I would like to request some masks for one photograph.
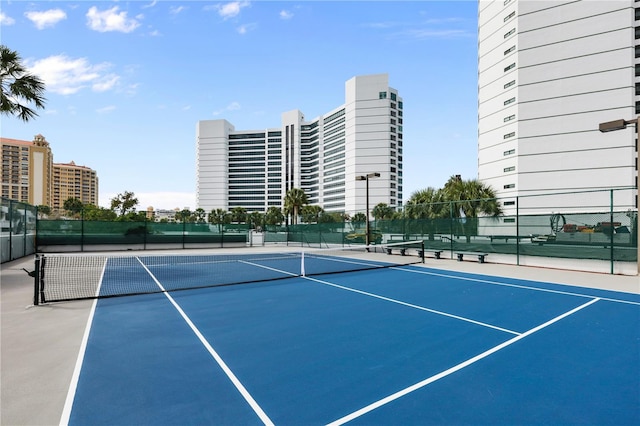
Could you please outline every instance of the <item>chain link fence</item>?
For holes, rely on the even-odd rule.
[[[369,223],[370,243],[377,244],[424,239],[427,250],[443,252],[452,259],[460,252],[483,253],[489,255],[509,255],[515,264],[531,264],[530,258],[547,258],[600,261],[609,265],[608,272],[614,273],[616,263],[638,264],[638,213],[635,188],[580,192],[550,193],[499,199],[502,214],[484,217],[480,210],[483,200],[452,201],[425,205],[408,205],[401,209],[385,209],[385,218],[372,218]],[[86,220],[83,212],[39,212],[35,207],[2,198],[2,263],[39,251],[75,251],[168,248],[174,249],[279,244],[319,247],[366,244],[366,212],[348,212],[317,216],[318,223],[307,223],[267,225],[262,221],[254,219],[248,223],[208,223],[206,214],[181,221],[160,221],[141,213],[136,220],[120,221],[114,216],[114,220]],[[461,205],[476,205],[480,211],[476,217],[465,217]]]
[[[23,203],[4,198],[0,200],[0,223],[1,227],[0,238],[0,257],[2,263],[20,258],[35,253],[36,249],[36,234],[37,212],[36,207]]]

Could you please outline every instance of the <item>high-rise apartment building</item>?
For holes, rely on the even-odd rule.
[[[33,141],[29,141],[5,138],[0,138],[2,145],[2,197],[35,205],[45,205],[55,209],[61,209],[68,198],[76,198],[86,204],[98,205],[98,179],[96,171],[84,166],[79,166],[74,163],[54,163],[52,151],[44,136],[39,134],[35,136]]]
[[[282,113],[280,127],[254,130],[238,130],[226,120],[208,120],[198,122],[196,131],[197,145],[197,206],[207,211],[219,208],[227,210],[240,206],[250,211],[265,211],[271,206],[282,207],[285,195],[291,188],[299,188],[305,191],[310,204],[319,206],[328,211],[363,212],[366,205],[366,184],[355,177],[378,172],[381,176],[369,179],[369,200],[371,208],[381,202],[394,207],[402,205],[403,103],[396,90],[388,86],[388,74],[355,76],[346,82],[345,103],[321,116],[307,121],[299,109]]]
[[[76,165],[73,161],[69,163],[54,163],[53,168],[53,185],[52,198],[50,207],[54,209],[62,209],[66,200],[70,198],[75,198],[79,200],[84,204],[98,205],[98,179],[96,171],[84,166]]]
[[[53,156],[49,144],[42,135],[36,135],[33,141],[28,141],[5,138],[0,138],[2,146],[2,197],[34,205],[50,205],[53,167]]]
[[[478,178],[493,187],[500,198],[565,191],[570,192],[598,189],[637,187],[637,146],[635,125],[617,132],[603,133],[598,132],[599,123],[620,119],[633,120],[640,110],[640,60],[640,49],[637,42],[640,37],[639,3],[633,0],[584,1],[567,0],[481,0],[479,4],[478,115]],[[614,202],[617,210],[637,208],[637,189],[618,193]],[[592,196],[571,197],[567,207],[581,207],[575,204],[593,205]]]

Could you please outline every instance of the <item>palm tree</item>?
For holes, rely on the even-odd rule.
[[[296,188],[291,188],[287,193],[284,200],[284,208],[287,215],[292,214],[292,224],[297,224],[297,221],[301,207],[308,204],[307,194],[302,189]]]
[[[265,217],[265,221],[267,225],[280,225],[284,220],[284,215],[279,207],[272,206],[268,208]]]
[[[392,219],[394,217],[395,209],[385,203],[379,203],[372,209],[372,214],[376,220]]]
[[[231,220],[232,222],[240,224],[241,223],[245,223],[247,218],[247,212],[245,208],[243,207],[238,206],[233,208],[232,208],[230,212],[231,214]]]
[[[206,212],[202,208],[198,208],[192,213],[194,214],[195,222],[198,223],[205,223]]]
[[[0,84],[1,88],[0,99],[0,113],[8,115],[14,115],[26,122],[38,115],[33,109],[29,108],[26,104],[33,103],[36,108],[43,108],[46,100],[43,95],[45,88],[44,82],[34,75],[28,73],[21,63],[21,59],[18,53],[1,44],[0,47]]]
[[[409,221],[410,229],[419,228],[421,234],[424,234],[425,228],[431,241],[434,237],[434,233],[439,231],[437,229],[437,219],[446,218],[449,216],[449,204],[443,201],[443,191],[429,186],[428,188],[416,191],[411,196],[407,202],[405,209],[406,216]]]
[[[225,219],[228,215],[228,212],[223,209],[219,208],[217,209],[212,209],[208,216],[208,220],[210,224],[218,225],[218,231],[222,230],[221,229],[221,226],[225,223]]]
[[[476,179],[468,180],[463,180],[458,176],[452,176],[447,182],[443,188],[443,192],[445,199],[451,202],[451,216],[465,219],[461,220],[468,243],[470,239],[473,228],[477,222],[475,219],[482,215],[497,217],[503,213],[495,192],[492,188]]]

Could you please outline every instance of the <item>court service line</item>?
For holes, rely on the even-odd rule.
[[[274,268],[259,264],[247,261],[241,260],[238,262],[250,265],[269,270],[287,275],[288,275],[295,277],[300,275],[298,274],[297,274],[282,270]]]
[[[227,365],[188,316],[147,267],[137,256],[136,258],[151,277],[183,318],[203,345],[225,373],[230,380],[265,425],[273,426],[274,424]]]
[[[440,311],[409,303],[379,295],[348,287],[310,277],[302,277],[308,280],[316,282],[345,290],[361,294],[379,299],[428,312],[467,322],[501,331],[518,336],[522,334],[521,333],[494,325],[482,322]]]
[[[339,426],[389,403],[445,377],[452,374],[505,348],[575,313],[602,299],[594,298],[588,302],[554,318],[509,340],[448,369],[404,389],[388,396],[328,424],[327,426]]]
[[[530,290],[551,293],[581,297],[590,299],[597,296],[592,295],[567,291],[547,289],[517,284],[508,283],[504,282],[487,280],[476,278],[432,272],[426,271],[422,271],[400,267],[393,267],[390,269],[413,273],[443,277],[483,283],[487,284],[503,286]],[[600,300],[627,304],[636,305],[640,305],[640,302],[629,301],[625,300],[603,297],[598,297]],[[556,283],[549,283],[547,284],[564,285],[568,284]],[[613,290],[603,290],[597,289],[601,291],[615,291]],[[512,279],[516,280],[519,278],[514,278]]]

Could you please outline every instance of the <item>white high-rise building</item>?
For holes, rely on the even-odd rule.
[[[197,194],[197,206],[208,212],[219,208],[226,210],[241,206],[249,211],[266,211],[270,206],[283,207],[283,199],[289,189],[298,188],[304,190],[311,205],[318,205],[327,211],[364,212],[366,204],[366,182],[355,180],[359,176],[379,172],[379,177],[369,179],[369,198],[370,208],[381,202],[394,207],[402,205],[403,102],[396,89],[389,87],[387,73],[354,77],[346,82],[344,104],[319,117],[307,121],[299,109],[282,113],[280,127],[266,129],[238,130],[225,119],[199,121],[196,128]]]
[[[502,199],[513,197],[564,191],[568,192],[627,187],[636,187],[616,194],[615,207],[620,210],[637,208],[637,144],[635,124],[624,130],[607,133],[598,132],[599,123],[620,119],[634,120],[640,110],[640,73],[638,40],[640,36],[638,2],[631,0],[500,0],[490,1],[480,0],[478,14],[479,36],[478,83],[478,178],[493,187]],[[565,197],[566,209],[594,205],[591,195]],[[535,202],[542,205],[559,203],[561,197],[547,203],[542,198]],[[515,201],[506,201],[506,212],[515,208]]]

